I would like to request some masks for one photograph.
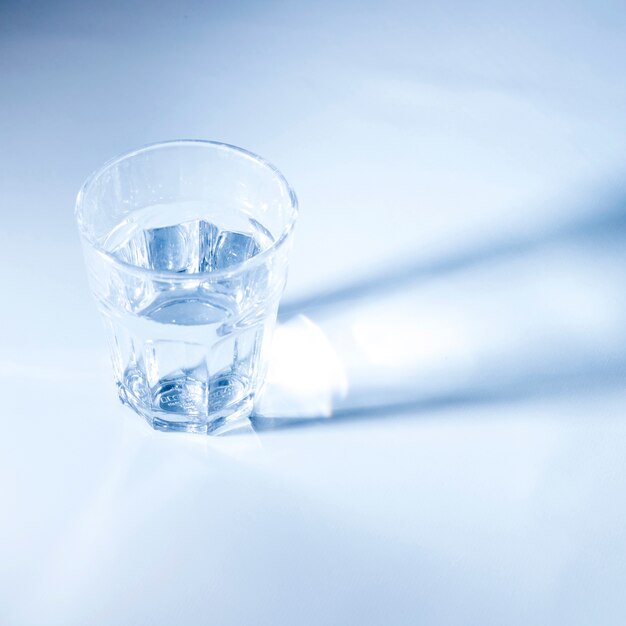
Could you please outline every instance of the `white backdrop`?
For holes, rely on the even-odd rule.
[[[626,13],[621,3],[290,2],[77,3],[4,2],[0,6],[0,272],[2,277],[0,491],[0,623],[9,625],[100,624],[621,624],[625,617],[625,388],[621,382],[582,394],[565,393],[504,402],[389,411],[346,420],[332,418],[305,428],[265,429],[217,439],[156,433],[116,401],[99,320],[88,292],[72,210],[75,195],[84,178],[109,157],[152,141],[190,137],[220,140],[245,147],[273,161],[297,190],[301,207],[286,302],[410,262],[442,258],[495,239],[548,231],[552,224],[598,210],[594,201],[619,186],[624,164]]]

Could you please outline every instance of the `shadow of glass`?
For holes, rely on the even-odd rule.
[[[252,422],[259,429],[377,417],[391,413],[432,411],[451,406],[518,400],[531,397],[594,393],[623,383],[626,364],[626,208],[622,195],[598,208],[592,217],[580,219],[543,232],[462,251],[449,257],[411,263],[349,285],[286,304],[281,309],[264,393],[260,397]]]

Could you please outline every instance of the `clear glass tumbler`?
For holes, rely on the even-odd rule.
[[[150,145],[110,161],[86,181],[77,198],[76,215],[92,291],[106,324],[119,397],[157,429],[208,433],[220,431],[250,414],[266,368],[268,342],[275,323],[279,300],[285,285],[291,236],[297,213],[296,195],[280,172],[258,156],[233,146],[209,141],[183,140]]]

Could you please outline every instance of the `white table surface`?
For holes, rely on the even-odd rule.
[[[153,3],[31,3],[0,5],[0,177],[2,308],[0,331],[0,499],[0,625],[331,624],[623,624],[626,617],[626,381],[615,375],[610,384],[485,403],[455,403],[334,417],[300,428],[252,429],[219,438],[157,433],[116,401],[101,326],[89,294],[72,209],[82,179],[111,156],[151,141],[185,137],[216,139],[245,147],[275,162],[297,190],[301,206],[286,303],[409,260],[444,257],[463,247],[548,228],[574,211],[593,214],[593,203],[580,202],[618,184],[624,168],[626,119],[626,11],[621,3],[296,3],[178,2],[157,9]]]

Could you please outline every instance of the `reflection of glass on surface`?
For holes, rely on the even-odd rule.
[[[274,325],[278,302],[284,286],[291,231],[296,213],[296,198],[283,177],[263,160],[237,148],[209,142],[181,141],[150,146],[113,161],[88,180],[78,198],[77,211],[91,285],[108,329],[115,375],[121,400],[145,417],[156,429],[216,432],[248,415],[263,377],[268,340]]]
[[[626,226],[620,212],[609,219],[602,215],[594,222],[535,240],[497,247],[497,255],[487,250],[475,253],[476,262],[459,263],[442,260],[440,272],[430,268],[409,275],[402,269],[360,286],[349,286],[330,297],[323,294],[289,306],[277,331],[271,367],[277,372],[290,370],[291,377],[272,376],[255,412],[257,426],[294,422],[293,418],[309,418],[359,414],[401,408],[431,407],[451,403],[517,398],[540,393],[578,392],[621,381],[626,367]],[[313,364],[304,362],[307,354],[302,346],[319,346]]]

